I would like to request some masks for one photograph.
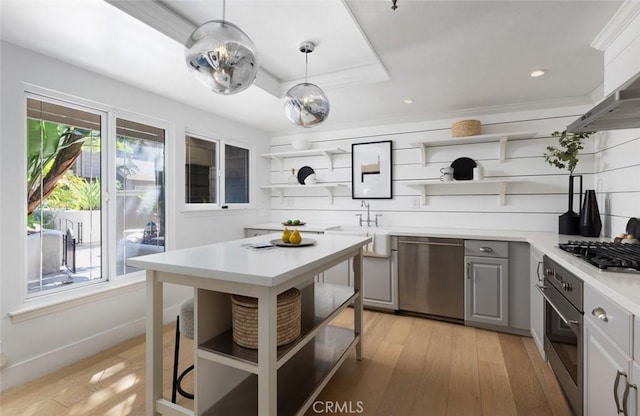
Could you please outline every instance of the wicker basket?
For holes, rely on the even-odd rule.
[[[481,122],[478,120],[462,120],[454,123],[453,124],[451,129],[452,137],[462,137],[478,135],[481,133]]]
[[[243,347],[257,349],[258,347],[258,299],[250,297],[236,295],[232,295],[232,330],[234,342]],[[301,320],[301,292],[295,288],[291,288],[277,296],[277,346],[288,344],[298,338],[300,334]]]

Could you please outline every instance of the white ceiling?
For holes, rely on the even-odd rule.
[[[297,50],[300,42],[310,39],[318,44],[316,51],[309,55],[309,80],[324,89],[332,104],[329,119],[315,131],[367,125],[463,116],[498,110],[537,108],[558,104],[589,103],[589,95],[603,83],[603,54],[591,48],[590,44],[623,1],[539,1],[468,1],[398,0],[398,10],[392,11],[391,0],[227,0],[225,17],[251,36],[258,50],[261,69],[256,85],[234,96],[219,96],[207,90],[192,77],[185,66],[182,42],[196,25],[222,17],[222,1],[193,1],[109,0],[120,8],[99,0],[66,1],[60,0],[0,0],[2,39],[226,117],[250,124],[274,134],[290,134],[302,129],[289,124],[284,115],[282,93],[304,77],[304,55]],[[538,67],[550,70],[544,77],[533,79],[527,74]],[[401,105],[402,98],[413,98],[413,105]]]

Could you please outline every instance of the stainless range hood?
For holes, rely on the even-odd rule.
[[[567,127],[567,132],[571,133],[590,132],[609,130],[633,128],[640,128],[640,72],[615,91],[608,96],[593,108]]]

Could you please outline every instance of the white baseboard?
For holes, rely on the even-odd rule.
[[[4,391],[36,379],[102,351],[130,339],[145,333],[146,318],[145,317],[136,320],[97,334],[25,361],[9,365],[0,371],[0,391]],[[163,323],[166,324],[175,321],[180,309],[180,304],[163,309]]]

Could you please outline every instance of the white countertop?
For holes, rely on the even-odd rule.
[[[301,275],[363,246],[371,241],[371,237],[323,235],[312,234],[304,236],[317,240],[317,244],[303,247],[278,247],[254,250],[241,246],[246,243],[267,242],[274,239],[280,239],[280,233],[267,235],[160,253],[127,259],[127,264],[139,268],[240,283],[271,287],[276,286]]]
[[[580,259],[558,248],[558,244],[573,240],[611,241],[608,239],[587,238],[578,235],[570,236],[549,232],[502,230],[465,229],[426,227],[391,226],[379,228],[388,231],[390,235],[399,236],[417,236],[450,238],[496,240],[503,241],[526,242],[552,258],[560,265],[583,280],[587,284],[604,294],[635,315],[640,316],[640,274],[611,272],[602,271]],[[337,227],[339,225],[319,224],[316,228],[325,230]],[[363,227],[364,230],[376,230],[375,226],[370,228]],[[278,222],[273,224],[277,224],[275,229],[282,227]],[[262,228],[257,225],[246,228]]]
[[[290,229],[297,228],[301,232],[323,232],[329,229],[334,228],[339,226],[339,224],[335,224],[309,223],[305,223],[305,225],[284,225],[279,222],[271,222],[269,223],[265,223],[245,225],[245,229],[273,230],[283,230],[286,226]]]

